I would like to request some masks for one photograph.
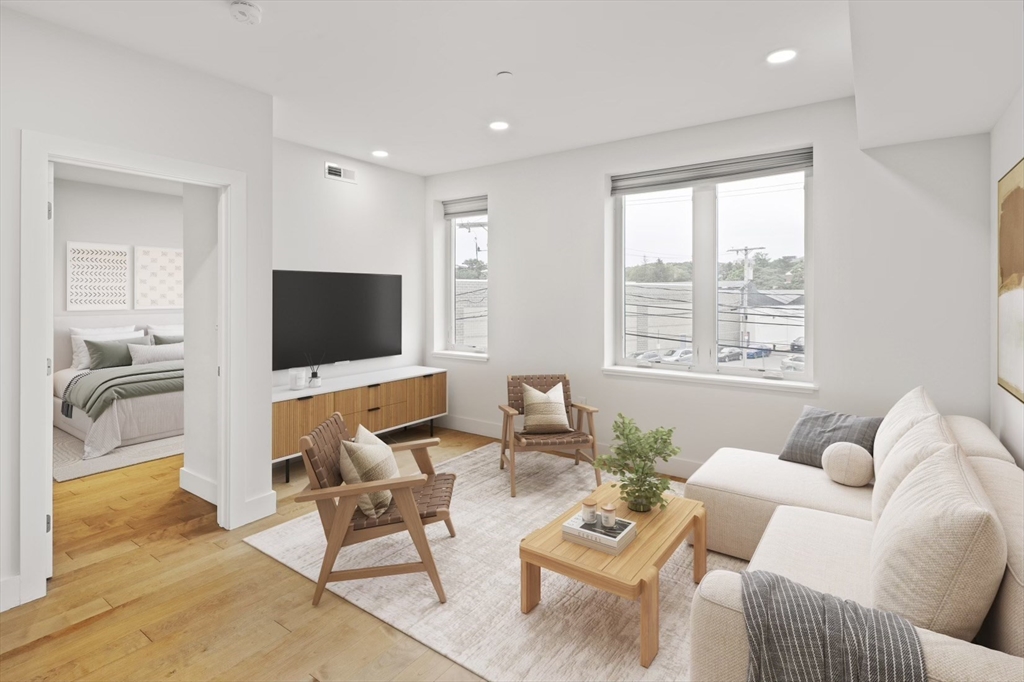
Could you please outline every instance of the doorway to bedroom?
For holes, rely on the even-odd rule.
[[[217,462],[218,259],[217,254],[219,189],[95,167],[51,162],[51,217],[53,233],[53,454],[50,471],[53,481],[53,572],[70,571],[84,548],[102,547],[103,533],[68,532],[68,525],[89,524],[75,512],[85,501],[106,503],[112,516],[101,525],[112,538],[140,529],[136,545],[146,540],[145,521],[155,509],[172,506],[193,516],[215,517]],[[188,384],[185,380],[185,328],[188,332]],[[171,476],[180,479],[180,487],[165,484]]]

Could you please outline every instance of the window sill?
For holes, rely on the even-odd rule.
[[[436,350],[432,352],[434,357],[473,361],[478,362],[488,362],[489,356],[485,353],[481,353],[461,351],[443,350]]]
[[[621,376],[653,380],[687,382],[692,383],[794,393],[815,393],[819,390],[817,384],[810,382],[769,379],[719,374],[706,374],[686,371],[616,365],[603,367],[604,375]]]

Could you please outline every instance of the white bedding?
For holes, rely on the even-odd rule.
[[[64,390],[73,377],[88,370],[65,369],[54,372],[54,426],[84,441],[84,459],[90,459],[107,454],[119,446],[151,441],[182,434],[184,429],[184,391],[117,400],[93,422],[83,410],[75,408],[70,419],[61,414],[61,400]]]

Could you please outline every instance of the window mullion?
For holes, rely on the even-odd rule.
[[[693,188],[693,268],[694,272],[693,297],[693,333],[695,349],[694,370],[702,372],[714,372],[717,368],[717,343],[716,320],[717,294],[717,270],[716,197],[714,184],[703,184]]]

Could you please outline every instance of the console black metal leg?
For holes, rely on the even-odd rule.
[[[285,459],[285,471],[286,469],[285,478],[285,483],[290,483],[290,459]]]

